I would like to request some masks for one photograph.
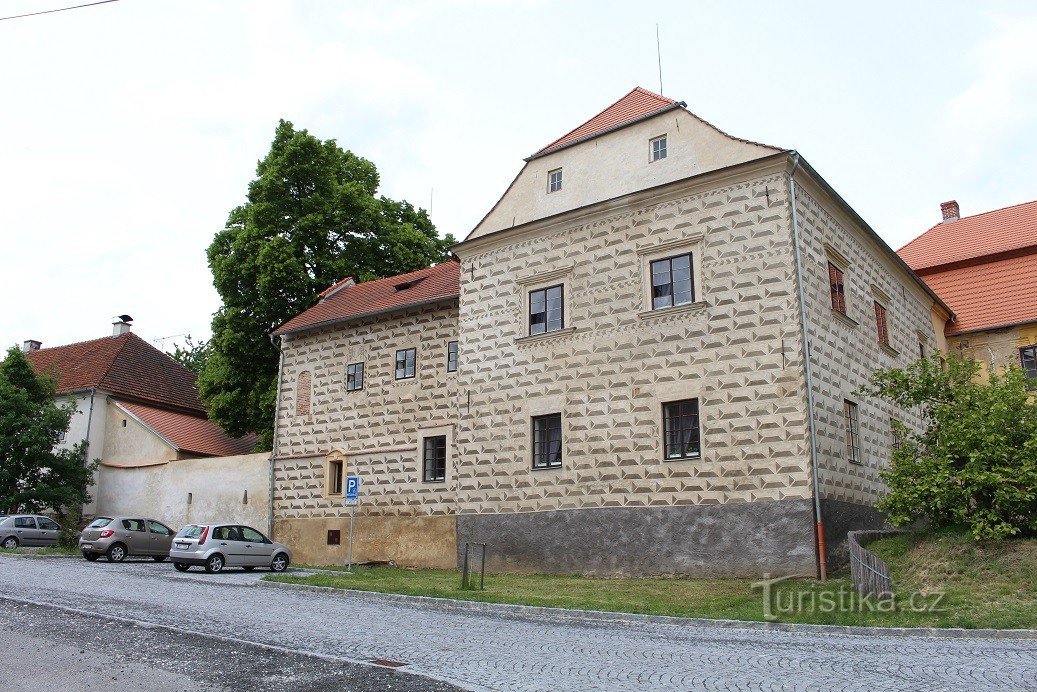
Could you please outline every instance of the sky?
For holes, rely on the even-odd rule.
[[[465,236],[503,192],[529,154],[591,117],[637,85],[659,92],[656,23],[661,37],[662,92],[732,135],[798,150],[894,249],[940,220],[939,203],[956,198],[964,216],[1037,199],[1037,4],[1030,2],[664,2],[467,1],[379,2],[324,0],[120,0],[99,6],[0,22],[0,344],[40,339],[46,347],[109,335],[112,315],[131,314],[135,332],[168,351],[187,334],[206,339],[218,301],[204,251],[244,195],[281,117],[376,163],[383,194],[428,208],[439,232]],[[0,17],[78,4],[87,0],[0,0]]]

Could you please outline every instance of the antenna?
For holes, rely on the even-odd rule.
[[[657,44],[657,57],[658,61],[659,83],[659,91],[660,95],[663,95],[662,67],[661,62],[661,47],[659,29],[659,23],[656,24]]]

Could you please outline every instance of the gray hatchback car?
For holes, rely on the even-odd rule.
[[[37,546],[56,546],[60,526],[48,517],[39,515],[16,515],[0,516],[0,547],[10,550],[22,546],[30,547]]]
[[[151,557],[156,561],[163,561],[168,557],[174,533],[168,526],[156,520],[142,517],[97,517],[80,533],[79,548],[87,561],[94,561],[103,555],[111,562],[121,562],[128,556],[142,556]]]
[[[185,572],[192,566],[203,566],[206,572],[217,573],[228,567],[241,567],[248,572],[258,567],[264,567],[276,572],[283,572],[290,563],[292,554],[289,548],[271,540],[255,529],[247,526],[228,524],[191,524],[182,528],[175,536],[169,555],[176,569]]]

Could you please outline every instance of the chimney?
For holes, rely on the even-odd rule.
[[[960,218],[959,204],[954,199],[943,203],[940,205],[943,218],[943,222],[955,221]]]
[[[112,336],[117,337],[130,331],[131,331],[131,323],[134,319],[128,315],[118,315],[112,324],[113,326],[113,331]]]
[[[26,353],[34,352],[40,350],[42,343],[37,340],[27,340],[23,342],[22,351]]]

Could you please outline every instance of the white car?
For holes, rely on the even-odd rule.
[[[208,573],[217,573],[228,567],[239,567],[247,571],[260,567],[268,568],[274,572],[283,572],[289,566],[292,556],[290,549],[279,543],[274,542],[255,529],[247,526],[228,524],[191,524],[182,528],[173,539],[169,557],[178,571],[186,571],[192,566],[203,566]]]

